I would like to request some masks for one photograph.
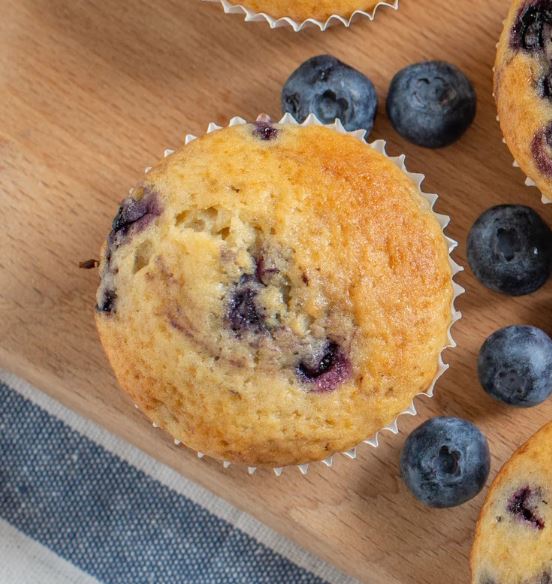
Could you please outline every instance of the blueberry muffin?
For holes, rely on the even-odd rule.
[[[494,88],[500,123],[506,142],[521,169],[542,192],[545,202],[552,201],[552,0],[513,0],[499,43],[495,66]]]
[[[232,0],[232,4],[238,4],[259,13],[264,13],[274,18],[289,17],[299,23],[311,18],[324,22],[332,15],[338,15],[346,19],[350,18],[355,11],[364,11],[368,12],[372,11],[381,0],[238,0]],[[393,0],[387,0],[389,4]]]
[[[153,168],[120,207],[102,253],[101,282],[97,297],[97,325],[104,347],[121,386],[153,422],[190,447],[219,459],[248,464],[279,466],[318,460],[351,448],[394,420],[434,380],[451,321],[453,289],[447,243],[436,217],[412,180],[387,158],[354,137],[325,127],[260,122],[218,130],[187,144]]]
[[[548,424],[519,449],[499,473],[487,497],[478,524],[472,554],[472,584],[552,584],[552,424]]]

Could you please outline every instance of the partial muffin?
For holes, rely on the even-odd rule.
[[[447,343],[452,316],[453,290],[447,243],[435,215],[413,181],[387,158],[356,138],[325,127],[260,122],[218,130],[186,145],[157,165],[120,207],[102,254],[102,279],[97,298],[97,324],[101,339],[119,382],[151,420],[189,447],[220,459],[254,465],[280,466],[323,459],[335,452],[346,451],[390,423],[411,404],[414,396],[428,389],[437,373],[440,353]]]
[[[499,473],[488,495],[479,519],[471,559],[473,584],[550,584],[552,580],[552,424],[548,424],[515,453]]]
[[[552,0],[513,0],[498,46],[495,68],[494,88],[501,128],[506,142],[515,159],[525,174],[542,192],[545,203],[552,200]]]
[[[361,11],[370,12],[382,0],[232,0],[231,4],[238,4],[259,13],[265,13],[274,18],[289,17],[300,23],[310,18],[324,22],[333,15],[337,15],[347,19],[351,17],[355,11]]]

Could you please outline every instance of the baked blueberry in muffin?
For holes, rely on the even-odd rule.
[[[453,289],[447,242],[437,219],[412,179],[383,155],[356,138],[325,127],[274,123],[263,117],[255,124],[239,125],[215,131],[184,146],[155,166],[119,209],[103,250],[96,326],[119,383],[152,421],[191,448],[221,459],[253,465],[280,466],[322,459],[337,451],[346,451],[390,423],[411,404],[413,396],[428,389],[438,371],[439,355],[447,343],[452,314]]]
[[[505,140],[515,159],[529,179],[541,190],[545,202],[552,200],[552,8],[552,0],[513,0],[498,47],[496,60],[494,85],[500,123]]]
[[[550,584],[552,580],[552,424],[548,424],[519,449],[500,471],[489,492],[478,522],[471,560],[473,584]]]

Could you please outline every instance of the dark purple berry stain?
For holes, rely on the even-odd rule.
[[[133,235],[142,231],[152,223],[162,212],[158,194],[146,185],[143,189],[143,195],[139,200],[129,196],[122,202],[112,223],[112,229],[108,237],[105,255],[105,266],[103,275],[117,272],[113,270],[112,261],[114,252],[122,245],[128,242]],[[115,311],[115,304],[117,297],[116,291],[113,287],[109,287],[104,290],[101,303],[96,307],[99,312],[109,314]]]
[[[98,312],[108,313],[109,314],[113,312],[115,308],[115,303],[117,296],[115,290],[107,288],[103,292],[101,302],[95,307]]]
[[[552,0],[530,0],[523,5],[519,12],[512,31],[510,45],[515,50],[524,50],[530,52],[535,52],[543,50],[548,39],[552,22]]]
[[[552,72],[547,72],[544,76],[540,78],[536,84],[537,92],[540,98],[552,100]]]
[[[264,256],[260,256],[257,261],[256,266],[256,278],[263,284],[267,286],[273,276],[279,273],[279,270],[275,266],[271,265],[269,260],[267,260]]]
[[[521,488],[512,495],[508,503],[508,510],[516,519],[529,524],[536,529],[540,530],[544,529],[545,525],[544,520],[537,515],[536,503],[535,499],[539,498],[539,492],[531,489],[531,488],[527,486],[522,488]]]
[[[254,136],[263,141],[270,141],[277,138],[280,131],[269,122],[263,121],[258,121],[254,123],[254,128],[253,132]]]
[[[110,244],[114,242],[117,247],[128,240],[130,236],[143,230],[157,217],[161,214],[162,211],[157,193],[148,187],[144,187],[143,197],[138,200],[131,197],[126,198],[122,203],[112,223],[112,230],[109,237]]]
[[[227,320],[232,331],[239,337],[245,332],[262,333],[267,329],[262,314],[257,305],[256,300],[258,294],[262,286],[255,275],[244,274],[240,279],[230,294],[227,311]]]
[[[296,368],[296,373],[299,379],[306,384],[312,384],[316,388],[311,391],[320,392],[333,391],[340,384],[350,377],[351,373],[351,364],[341,350],[338,344],[329,340],[320,355],[314,355],[308,359],[303,359]]]
[[[537,167],[540,172],[545,175],[552,176],[552,123],[548,123],[547,125],[535,134],[531,146],[531,151]]]

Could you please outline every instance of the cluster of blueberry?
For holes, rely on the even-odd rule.
[[[415,430],[407,440],[401,456],[401,469],[404,480],[416,497],[429,506],[448,507],[461,504],[478,494],[488,478],[490,463],[488,444],[482,433],[472,423],[456,418],[433,418]],[[552,231],[534,210],[521,205],[499,205],[484,212],[474,224],[468,236],[468,260],[473,273],[483,285],[496,292],[513,296],[520,296],[534,292],[545,284],[552,272]],[[515,325],[497,331],[486,340],[480,351],[478,361],[478,375],[482,386],[490,396],[512,406],[529,407],[543,403],[552,393],[552,339],[538,327]]]
[[[461,504],[478,494],[487,480],[490,464],[488,443],[481,432],[471,423],[457,418],[434,418],[425,423],[413,432],[407,440],[401,456],[401,469],[404,480],[416,497],[429,506],[448,507]],[[472,270],[481,283],[494,291],[515,296],[528,294],[540,288],[549,278],[552,270],[552,232],[535,211],[524,206],[502,205],[486,211],[474,224],[468,237],[468,258]],[[538,327],[515,325],[497,331],[486,340],[479,353],[478,372],[481,385],[490,396],[512,406],[529,407],[543,403],[552,393],[552,339]]]
[[[396,131],[411,142],[429,148],[440,148],[451,144],[460,138],[472,123],[476,112],[476,94],[469,80],[456,66],[440,61],[428,61],[409,66],[399,72],[392,80],[387,100],[387,113]],[[281,98],[282,110],[301,122],[311,113],[315,114],[322,123],[332,123],[338,117],[348,131],[363,129],[369,134],[373,127],[378,107],[378,98],[373,84],[366,76],[332,56],[322,55],[309,59],[293,72],[284,85]]]
[[[438,417],[425,422],[408,437],[401,456],[401,471],[406,484],[418,499],[431,507],[450,507],[464,503],[479,493],[488,478],[490,467],[489,447],[485,436],[470,422],[458,418]],[[468,258],[472,271],[481,283],[493,291],[514,296],[535,292],[549,279],[552,269],[552,231],[534,210],[521,205],[502,205],[487,210],[474,224],[468,237]],[[476,111],[476,94],[470,82],[458,68],[444,62],[432,61],[412,65],[400,71],[392,81],[387,99],[387,114],[395,130],[410,142],[429,148],[440,148],[451,144],[461,137],[473,121]],[[309,59],[290,76],[282,90],[282,109],[302,122],[312,112],[325,124],[339,118],[347,130],[365,129],[369,134],[373,127],[378,105],[375,87],[366,76],[331,56],[323,55]],[[496,332],[483,344],[478,361],[480,384],[493,397],[511,406],[528,407],[540,404],[552,394],[552,339],[542,330],[529,326],[511,326]]]
[[[534,292],[545,284],[552,272],[552,232],[537,213],[528,207],[516,205],[502,205],[490,209],[481,215],[472,228],[468,238],[468,261],[476,277],[491,290],[508,295],[519,296]],[[478,367],[481,384],[490,395],[508,404],[523,407],[538,405],[552,394],[552,339],[543,331],[538,328],[529,326],[510,326],[495,333],[487,340],[480,351]]]

